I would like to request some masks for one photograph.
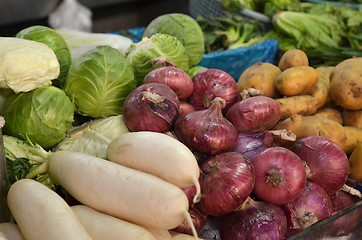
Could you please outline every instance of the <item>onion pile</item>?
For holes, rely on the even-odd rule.
[[[210,227],[209,223],[214,221],[221,224],[213,225],[211,230],[217,230],[220,240],[257,239],[285,239],[328,217],[341,211],[337,206],[344,205],[343,209],[356,203],[358,199],[340,189],[345,190],[349,171],[349,165],[347,155],[337,144],[326,138],[319,136],[313,136],[302,138],[295,143],[295,135],[285,130],[271,130],[281,119],[280,105],[272,98],[260,95],[260,92],[250,89],[239,92],[235,81],[229,74],[217,69],[208,69],[198,72],[191,80],[186,73],[176,67],[166,59],[158,59],[154,63],[167,65],[152,70],[145,78],[143,84],[130,93],[124,103],[123,110],[124,122],[130,131],[147,131],[162,132],[178,140],[188,147],[194,155],[200,169],[201,196],[199,202],[193,202],[196,191],[196,186],[183,189],[189,201],[189,211],[192,223],[185,221],[171,230],[192,235],[194,228],[198,232],[203,232]],[[352,219],[359,224],[362,213],[357,211],[347,217],[339,219],[333,223],[333,231],[328,231],[329,236],[340,236],[348,234],[356,229],[356,224],[345,223]],[[290,145],[275,141],[278,138],[289,141]],[[203,236],[214,238],[216,236]]]

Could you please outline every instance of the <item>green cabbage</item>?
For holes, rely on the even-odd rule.
[[[127,59],[131,63],[134,68],[135,77],[138,85],[140,85],[147,74],[154,69],[152,65],[152,61],[159,57],[164,57],[172,60],[173,63],[179,68],[186,72],[189,70],[189,66],[188,57],[186,53],[183,45],[177,38],[167,34],[160,33],[156,33],[149,38],[147,37],[143,38],[140,42],[132,44],[126,54]]]
[[[169,14],[165,14],[158,17],[151,21],[147,26],[143,34],[143,37],[150,37],[156,33],[162,33],[170,35],[175,37],[184,45],[186,53],[189,59],[189,67],[193,66],[200,62],[203,56],[204,52],[204,38],[203,33],[200,26],[197,21],[193,18],[185,14],[177,13],[171,13]]]
[[[84,153],[105,159],[107,159],[107,148],[110,142],[121,134],[129,132],[123,120],[123,115],[117,115],[99,119],[91,120],[73,128],[69,130],[66,138],[55,147],[55,151],[64,151],[64,150]]]
[[[72,62],[70,50],[66,42],[61,35],[52,29],[48,27],[35,25],[24,29],[17,33],[16,37],[30,40],[43,43],[49,46],[54,52],[56,56],[60,66],[60,72],[58,78],[52,81],[52,85],[59,87],[63,87],[65,79],[67,75]]]
[[[74,120],[74,111],[73,104],[63,90],[53,86],[49,86],[35,89],[29,92],[25,92],[11,95],[6,98],[3,106],[2,113],[6,123],[3,129],[4,133],[8,135],[14,136],[20,139],[29,141],[38,144],[44,148],[50,148],[58,143],[66,137],[66,131],[72,127],[72,123]]]
[[[121,114],[123,103],[128,94],[135,88],[136,84],[134,77],[134,71],[132,66],[118,50],[109,46],[99,46],[86,52],[73,63],[66,78],[64,90],[74,103],[76,107],[75,111],[81,115],[97,118]]]

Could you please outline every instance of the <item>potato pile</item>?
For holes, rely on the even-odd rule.
[[[362,72],[362,58],[353,58],[347,59],[335,66],[325,66],[315,67],[309,66],[308,56],[301,50],[297,49],[291,49],[284,53],[279,61],[278,66],[270,63],[257,63],[251,66],[242,73],[238,81],[239,91],[251,88],[255,88],[263,92],[263,95],[274,98],[280,105],[282,113],[282,117],[278,124],[273,128],[276,130],[285,129],[292,132],[296,135],[297,140],[307,136],[316,135],[325,137],[337,143],[346,153],[349,156],[351,172],[351,178],[358,182],[362,182]],[[293,143],[283,142],[283,145],[287,146]],[[284,140],[276,139],[280,142]]]

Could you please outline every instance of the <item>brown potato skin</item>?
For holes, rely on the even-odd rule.
[[[362,183],[362,143],[359,143],[355,149],[353,151],[349,158],[350,170],[350,175],[349,177],[354,180],[358,183]]]
[[[283,120],[295,114],[306,115],[312,115],[316,113],[317,111],[317,100],[313,97],[309,95],[296,95],[298,96],[293,96],[274,99],[279,103],[281,111],[281,120]]]
[[[239,91],[245,90],[249,88],[254,88],[262,91],[264,96],[272,97],[276,97],[278,93],[276,89],[275,82],[276,78],[281,74],[281,70],[276,66],[270,63],[264,62],[260,62],[254,64],[246,69],[240,76],[237,83]]]
[[[318,74],[318,80],[314,86],[306,93],[314,97],[317,101],[318,102],[317,107],[318,109],[324,106],[329,104],[332,100],[331,100],[329,92],[330,84],[330,75],[334,68],[335,67],[329,66],[325,66],[321,67],[317,67],[316,70]]]
[[[362,129],[362,110],[356,110],[356,111],[344,109],[342,115],[343,120],[343,124],[346,126],[352,126],[356,127],[360,129]]]
[[[330,91],[331,97],[336,104],[346,109],[351,110],[362,110],[362,58],[350,58],[336,65],[334,70],[332,71],[330,81]]]
[[[347,138],[344,127],[337,122],[329,119],[318,116],[304,116],[296,114],[280,122],[272,129],[277,130],[281,130],[285,129],[295,134],[297,140],[308,136],[317,135],[325,137],[333,141],[339,146],[343,149]],[[286,141],[278,140],[277,143],[278,145],[290,147],[291,143]]]
[[[288,68],[298,66],[309,66],[309,61],[307,56],[305,52],[299,49],[292,49],[288,50],[284,53],[279,61],[278,66],[282,71],[286,70]]]
[[[344,126],[345,132],[347,138],[342,148],[347,154],[349,154],[356,148],[359,143],[362,143],[362,129],[357,128],[352,126]]]
[[[318,109],[316,113],[313,115],[318,116],[322,116],[322,117],[330,119],[335,121],[342,125],[343,125],[343,121],[341,112],[338,110],[334,108],[328,107],[325,107]]]
[[[288,96],[301,95],[305,94],[317,83],[318,79],[318,73],[315,68],[308,66],[298,66],[292,67],[287,69],[282,72],[276,80],[276,87],[279,92],[284,96]]]

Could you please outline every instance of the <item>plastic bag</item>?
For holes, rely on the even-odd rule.
[[[53,28],[67,28],[80,31],[87,32],[92,32],[92,13],[90,9],[82,5],[75,0],[63,0],[59,5],[49,16],[48,20],[48,24]]]

